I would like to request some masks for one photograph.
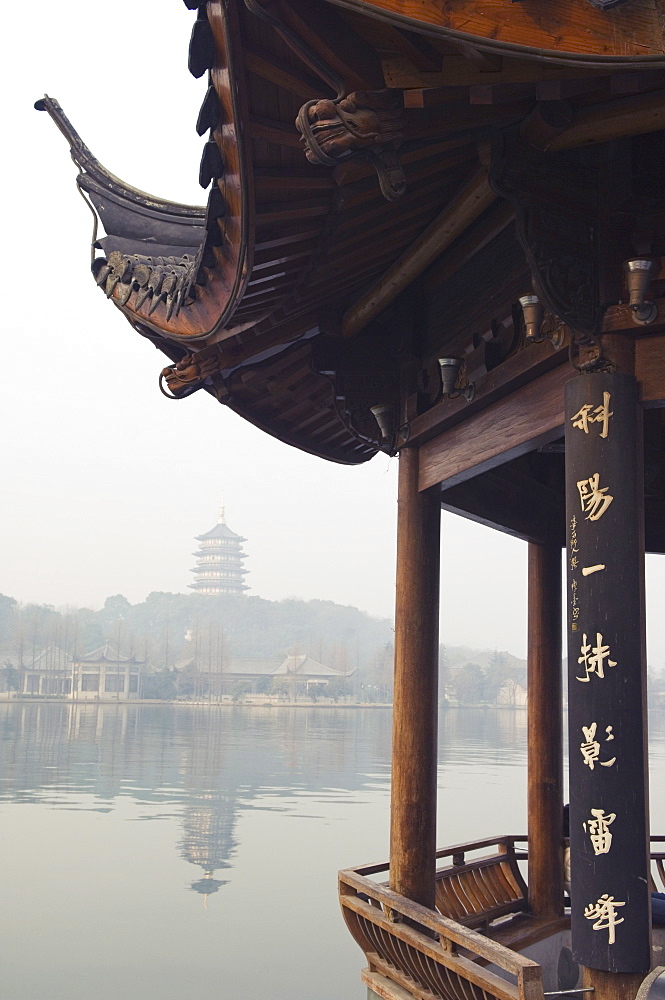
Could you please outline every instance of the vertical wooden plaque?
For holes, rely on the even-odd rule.
[[[641,415],[634,376],[596,372],[571,380],[566,385],[566,433],[567,592],[572,940],[575,959],[589,968],[628,973],[647,971],[651,963],[646,736],[646,668],[644,660],[644,568]]]

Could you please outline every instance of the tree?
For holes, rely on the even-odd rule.
[[[142,696],[147,699],[168,700],[172,700],[176,695],[176,671],[162,670],[152,674],[144,675]]]
[[[266,694],[270,692],[272,688],[272,678],[270,674],[260,677],[256,684],[256,689],[257,693]]]
[[[0,594],[0,631],[3,637],[8,633],[13,624],[14,616],[17,606],[16,600],[3,594]]]
[[[240,701],[249,691],[252,685],[247,681],[238,681],[233,684],[231,691],[232,699],[235,702]]]
[[[5,660],[5,665],[0,671],[0,675],[2,679],[1,683],[6,691],[19,691],[20,679],[19,671],[15,668],[11,662]]]
[[[106,618],[111,621],[128,618],[132,610],[132,606],[128,600],[124,595],[118,594],[107,598],[104,605],[103,613]]]
[[[474,663],[468,663],[457,672],[454,681],[455,690],[460,704],[481,704],[485,699],[485,675],[480,666]]]
[[[445,644],[440,644],[439,649],[438,674],[438,680],[439,702],[444,704],[447,699],[447,691],[450,681],[450,668],[447,650]]]
[[[347,696],[350,692],[350,684],[349,680],[343,677],[334,677],[329,680],[326,689],[326,695],[331,698],[335,702],[337,702],[339,698]]]

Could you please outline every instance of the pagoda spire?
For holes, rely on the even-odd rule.
[[[226,525],[225,509],[224,496],[222,493],[221,497],[221,501],[219,511],[218,521],[217,523],[222,525]]]

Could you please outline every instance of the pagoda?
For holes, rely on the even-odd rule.
[[[246,539],[231,531],[226,523],[224,504],[221,505],[217,524],[208,532],[196,538],[200,545],[194,555],[197,561],[195,567],[190,571],[195,574],[194,581],[189,587],[201,593],[214,595],[227,594],[239,596],[248,589],[242,580],[247,571],[243,567],[243,561],[246,557],[242,549],[242,544]]]

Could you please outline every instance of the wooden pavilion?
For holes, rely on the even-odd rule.
[[[80,186],[105,231],[93,237],[93,273],[99,286],[135,329],[169,357],[159,385],[176,400],[203,389],[271,435],[327,460],[356,465],[381,451],[400,455],[391,862],[340,873],[340,899],[349,929],[368,957],[364,978],[372,994],[391,1000],[532,1000],[581,988],[602,997],[634,998],[652,965],[649,886],[663,874],[662,854],[650,853],[646,771],[644,552],[665,552],[665,7],[658,0],[185,0],[194,13],[188,65],[204,85],[196,129],[204,140],[199,180],[210,191],[205,209],[163,201],[123,184],[96,161],[51,97],[39,101],[68,139]],[[435,850],[439,520],[442,506],[529,542],[529,839],[508,836]],[[571,895],[564,897],[562,821],[561,549],[566,550],[569,693]]]

